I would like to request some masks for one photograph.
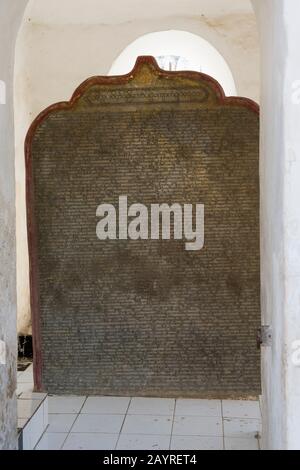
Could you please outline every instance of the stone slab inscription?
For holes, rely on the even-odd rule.
[[[260,358],[256,346],[256,331],[260,324],[258,151],[259,147],[259,119],[254,103],[239,98],[224,99],[221,89],[213,80],[196,73],[169,73],[161,71],[152,58],[140,58],[133,72],[125,77],[91,79],[79,88],[70,103],[55,105],[41,115],[33,125],[27,137],[28,208],[32,281],[31,285],[36,349],[36,388],[59,394],[90,394],[191,397],[243,397],[260,393]],[[185,251],[184,240],[99,240],[96,235],[96,210],[99,204],[107,203],[117,206],[120,195],[127,195],[129,205],[137,202],[149,207],[153,203],[205,204],[205,244],[200,251]]]

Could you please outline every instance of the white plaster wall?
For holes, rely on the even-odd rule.
[[[283,234],[282,203],[283,191],[280,182],[283,164],[282,158],[283,152],[282,127],[283,69],[278,68],[274,69],[277,59],[283,64],[284,58],[284,45],[280,49],[274,40],[275,28],[280,29],[275,33],[284,41],[283,24],[276,24],[281,21],[279,10],[281,1],[273,0],[259,0],[256,4],[261,37],[262,84],[261,101],[261,144],[260,167],[261,201],[261,292],[262,324],[273,326],[273,348],[262,348],[263,425],[263,448],[280,448],[284,440],[284,419],[285,413],[284,404],[285,389],[281,379],[282,369],[279,358],[282,357],[283,312],[284,292],[281,276],[283,265],[283,249],[282,240]],[[279,411],[273,414],[273,408]]]
[[[300,54],[299,50],[300,32],[299,28],[300,4],[299,0],[254,0],[260,27],[262,63],[261,140],[261,221],[262,305],[263,323],[273,327],[273,343],[271,348],[263,348],[262,361],[263,393],[263,446],[268,449],[300,449],[300,275],[300,111]]]
[[[285,145],[284,153],[284,227],[285,263],[283,279],[285,291],[285,306],[284,313],[285,321],[284,360],[286,364],[287,372],[285,390],[287,402],[286,408],[287,414],[286,432],[287,448],[300,450],[300,346],[299,342],[300,338],[300,52],[299,48],[300,38],[300,2],[296,0],[288,0],[283,7],[283,17],[286,40],[285,60],[284,105],[284,124],[283,128]],[[298,353],[294,354],[297,348]]]
[[[249,0],[175,0],[152,0],[151,4],[146,0],[128,0],[116,3],[109,0],[31,0],[18,38],[16,54],[15,92],[16,114],[16,160],[17,214],[18,330],[24,334],[30,332],[30,321],[27,244],[25,212],[24,158],[23,147],[26,132],[31,122],[42,109],[55,102],[69,99],[75,88],[89,76],[107,74],[112,64],[126,46],[144,34],[157,31],[164,31],[172,29],[186,31],[199,35],[208,41],[223,55],[233,74],[239,95],[246,96],[258,101],[259,97],[259,45],[255,17]]]
[[[15,234],[15,186],[14,163],[14,139],[13,116],[13,78],[14,48],[17,31],[27,0],[0,0],[0,80],[6,84],[6,98],[3,92],[3,84],[0,100],[0,340],[5,343],[6,363],[2,364],[4,357],[0,358],[0,449],[12,449],[16,448],[17,426],[17,416],[15,392],[16,386],[16,355],[17,351],[16,330],[16,257]]]

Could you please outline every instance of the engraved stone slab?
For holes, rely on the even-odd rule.
[[[35,359],[35,388],[53,393],[199,397],[240,397],[258,394],[260,390],[260,359],[256,344],[256,333],[260,323],[259,234],[259,188],[258,177],[259,119],[256,104],[243,98],[225,98],[219,85],[211,78],[198,73],[161,71],[151,57],[139,58],[133,72],[123,77],[95,77],[81,85],[70,102],[53,105],[41,114],[32,125],[26,141],[28,218]],[[119,195],[127,195],[129,205],[138,201],[148,207],[154,203],[205,204],[205,245],[201,251],[185,251],[183,240],[99,240],[96,236],[96,207],[102,203],[118,204]]]

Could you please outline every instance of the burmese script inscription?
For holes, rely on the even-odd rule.
[[[50,393],[199,397],[240,397],[260,393],[259,353],[256,347],[256,331],[260,324],[258,144],[259,140],[258,113],[237,101],[223,102],[215,85],[200,76],[162,72],[149,60],[140,60],[132,75],[120,82],[108,78],[86,84],[71,105],[55,107],[36,125],[31,144],[34,192],[34,214],[36,219],[39,310],[42,358],[42,386]],[[137,202],[149,211],[153,205],[177,203],[180,207],[177,223],[187,206],[196,208],[185,226],[182,218],[181,233],[171,217],[169,238],[159,233],[152,239],[147,225],[141,225],[148,237],[128,236],[132,220],[127,212],[126,225],[119,225],[118,212],[111,209],[113,237],[103,235],[104,225],[99,225],[99,217],[107,217],[105,209],[97,213],[97,207],[119,207],[120,196],[126,197],[128,210]],[[198,206],[199,222],[195,220]],[[183,233],[195,235],[191,239]],[[126,236],[119,236],[122,229]]]

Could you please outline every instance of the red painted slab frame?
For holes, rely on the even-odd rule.
[[[43,386],[42,379],[42,372],[43,362],[41,336],[40,313],[38,282],[39,277],[37,253],[37,230],[34,209],[34,195],[32,149],[32,144],[35,133],[39,125],[54,111],[72,109],[75,104],[84,94],[89,88],[95,85],[120,85],[125,84],[133,80],[139,68],[144,64],[149,64],[155,69],[157,75],[166,78],[180,77],[196,81],[208,83],[214,91],[217,98],[217,103],[221,106],[241,106],[247,108],[255,113],[259,114],[259,105],[250,99],[241,97],[226,97],[221,85],[213,78],[205,74],[198,72],[185,71],[173,72],[165,71],[159,68],[155,59],[151,56],[142,56],[137,58],[136,64],[131,72],[125,75],[119,76],[98,76],[92,77],[83,82],[75,91],[69,101],[56,103],[48,107],[38,115],[30,127],[25,140],[26,182],[27,231],[29,255],[30,297],[32,321],[33,347],[34,383],[34,390],[38,392],[46,391]]]

